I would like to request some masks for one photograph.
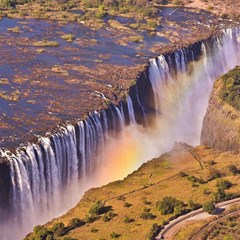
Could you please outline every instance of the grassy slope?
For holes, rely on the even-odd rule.
[[[156,207],[156,202],[160,200],[165,196],[173,196],[187,204],[190,199],[201,204],[212,199],[212,194],[204,194],[204,190],[208,189],[212,192],[216,191],[216,179],[203,184],[197,184],[194,186],[186,177],[182,177],[177,174],[182,171],[186,172],[190,175],[207,180],[211,177],[210,170],[212,168],[220,171],[223,176],[235,185],[226,192],[236,193],[240,193],[240,181],[239,176],[234,176],[227,170],[227,166],[233,164],[240,168],[240,162],[239,164],[240,155],[220,152],[202,147],[196,147],[193,150],[204,163],[204,167],[202,170],[199,163],[193,155],[187,150],[183,150],[173,151],[149,162],[145,164],[122,181],[114,182],[100,188],[92,189],[87,192],[79,203],[65,215],[51,222],[46,225],[50,228],[54,223],[63,222],[66,226],[72,218],[79,218],[84,219],[92,205],[97,200],[104,200],[107,206],[111,206],[116,215],[110,222],[105,222],[100,218],[94,222],[73,230],[67,234],[74,239],[111,239],[110,234],[113,231],[122,235],[117,239],[146,239],[154,222],[160,225],[172,215],[162,216]],[[157,216],[154,220],[143,220],[140,217],[145,207],[150,208],[152,213]],[[136,220],[131,223],[124,223],[123,219],[127,216]],[[124,207],[124,202],[132,203],[132,206],[128,208]],[[124,195],[125,200],[120,200],[116,198],[120,195]],[[94,228],[99,230],[95,233],[90,231]],[[213,160],[217,163],[213,165],[208,164]],[[150,202],[148,205],[143,200]]]

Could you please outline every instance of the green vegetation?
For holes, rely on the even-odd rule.
[[[211,201],[209,202],[207,202],[203,204],[203,210],[210,214],[213,214],[215,210],[215,206],[213,202]]]
[[[190,210],[195,210],[201,207],[201,204],[194,202],[191,198],[188,203],[188,206]]]
[[[17,26],[15,27],[6,29],[8,30],[6,31],[18,33],[20,32],[20,28]]]
[[[153,213],[147,212],[144,211],[140,216],[140,218],[144,219],[145,220],[151,220],[156,218],[156,215],[151,214]]]
[[[117,238],[121,236],[122,235],[115,232],[112,232],[110,235],[111,238]]]
[[[216,187],[224,190],[229,189],[232,185],[232,183],[230,181],[222,179],[219,179],[217,182]]]
[[[78,218],[74,218],[70,220],[69,225],[70,228],[73,229],[80,227],[84,225],[85,225],[85,221],[82,220]]]
[[[224,101],[238,110],[240,110],[240,93],[239,95],[240,89],[240,66],[238,66],[226,74],[222,76],[223,84],[223,85],[220,91],[220,98]]]
[[[91,232],[94,233],[98,232],[98,229],[97,228],[93,228],[92,227]]]
[[[134,42],[142,42],[143,41],[143,37],[139,35],[140,36],[131,36],[129,37],[129,41]]]
[[[34,229],[35,239],[43,240],[48,238],[46,237],[51,238],[52,236],[52,232],[46,229],[45,227],[41,226],[36,226]]]
[[[157,14],[157,9],[153,7],[153,3],[158,1],[136,0],[132,1],[126,0],[68,0],[70,1],[58,0],[55,2],[58,4],[54,4],[49,0],[0,0],[0,7],[7,9],[18,9],[19,11],[18,5],[28,4],[36,7],[31,13],[37,15],[38,17],[45,18],[47,17],[46,13],[49,9],[53,9],[63,13],[61,18],[69,17],[67,13],[70,9],[77,8],[83,11],[79,20],[102,19],[108,15],[129,14],[136,17],[140,18],[146,17],[154,19]],[[26,14],[27,9],[20,11],[23,16]],[[72,20],[77,20],[79,16],[72,16]]]
[[[150,240],[155,240],[156,236],[157,236],[161,229],[161,226],[157,225],[159,224],[154,223],[151,228],[148,238]]]
[[[173,213],[175,209],[175,208],[179,207],[178,208],[183,206],[183,203],[175,198],[170,196],[168,196],[164,197],[162,201],[157,202],[157,207],[161,213],[161,214],[165,215]]]
[[[56,41],[47,41],[43,40],[45,41],[38,41],[33,43],[33,46],[38,47],[55,47],[59,46],[59,43]]]
[[[234,175],[237,175],[239,172],[238,168],[234,165],[230,165],[227,167],[230,173]]]
[[[99,201],[96,201],[90,209],[89,212],[90,215],[91,213],[91,216],[96,216],[101,214],[104,213],[104,206],[103,202]]]
[[[73,34],[65,34],[61,36],[61,38],[69,42],[72,42],[74,39],[75,38]]]
[[[132,218],[126,217],[124,219],[124,223],[130,223],[136,221]]]
[[[2,8],[6,7],[4,8],[14,7],[19,4],[23,4],[31,1],[29,0],[0,0],[0,7],[4,7]]]
[[[127,202],[125,202],[124,205],[124,207],[128,208],[132,206],[133,205]]]
[[[112,212],[114,211],[110,211],[105,214],[104,215],[102,218],[104,222],[108,222],[113,219],[113,218],[117,215]]]

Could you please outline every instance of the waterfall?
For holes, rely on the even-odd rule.
[[[127,98],[127,103],[128,109],[129,119],[131,124],[136,124],[136,122],[134,110],[131,98],[129,95]]]
[[[141,78],[134,87],[125,101],[116,106],[111,103],[107,109],[92,113],[85,119],[74,124],[68,123],[59,127],[52,132],[43,137],[39,138],[38,142],[19,147],[14,154],[5,149],[0,150],[0,157],[7,159],[10,169],[10,179],[11,187],[9,191],[10,208],[8,209],[9,217],[4,223],[0,223],[0,239],[19,239],[36,225],[42,223],[74,206],[84,190],[81,184],[91,180],[92,175],[97,174],[99,168],[106,164],[106,153],[110,147],[109,145],[113,139],[117,142],[124,134],[129,124],[137,129],[134,133],[137,137],[136,141],[139,145],[141,160],[138,165],[152,157],[159,156],[162,152],[170,150],[175,141],[182,141],[194,145],[199,144],[202,121],[207,108],[209,98],[213,83],[216,77],[228,71],[240,62],[240,29],[227,29],[222,32],[221,36],[212,38],[185,49],[181,49],[171,54],[161,55],[149,61],[147,84],[151,86],[154,97],[155,124],[152,131],[148,131],[152,126],[148,125],[144,128],[137,128],[140,123],[139,117],[143,117],[143,121],[148,122],[147,93],[144,87],[141,88]],[[73,194],[73,200],[69,200]]]

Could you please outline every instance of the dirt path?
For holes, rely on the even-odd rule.
[[[174,235],[181,229],[189,223],[189,221],[193,221],[198,220],[207,219],[214,216],[203,211],[202,207],[201,209],[196,210],[182,216],[178,217],[178,218],[173,220],[167,225],[164,228],[159,234],[156,239],[157,240],[163,239],[168,240],[173,239]],[[240,197],[238,198],[237,198],[220,203],[216,204],[216,208],[220,208],[222,211],[227,209],[228,208],[232,205],[236,203],[240,203]],[[213,221],[217,221],[219,219],[217,219]],[[195,235],[194,238],[195,240]]]

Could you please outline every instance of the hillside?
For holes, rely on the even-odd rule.
[[[204,203],[212,200],[216,201],[220,201],[231,198],[240,192],[240,181],[238,168],[240,170],[239,154],[225,153],[203,147],[197,147],[193,148],[180,144],[175,144],[174,149],[170,152],[164,154],[160,157],[152,160],[142,165],[138,170],[127,176],[124,180],[111,183],[105,186],[87,191],[77,206],[61,217],[53,220],[43,227],[35,228],[35,234],[31,234],[25,238],[29,240],[43,233],[43,237],[38,239],[109,239],[115,238],[127,240],[128,239],[152,239],[163,224],[167,223],[169,219],[175,216],[199,207]],[[160,202],[165,196],[174,197],[171,201],[173,202],[174,208],[166,211],[164,204]],[[229,189],[223,190],[221,185],[229,182]]]
[[[201,138],[201,143],[206,145],[212,147],[225,151],[240,151],[240,113],[239,96],[240,86],[239,81],[240,71],[240,67],[233,68],[233,70],[219,78],[215,83],[211,95],[207,112],[204,118],[202,131]]]

